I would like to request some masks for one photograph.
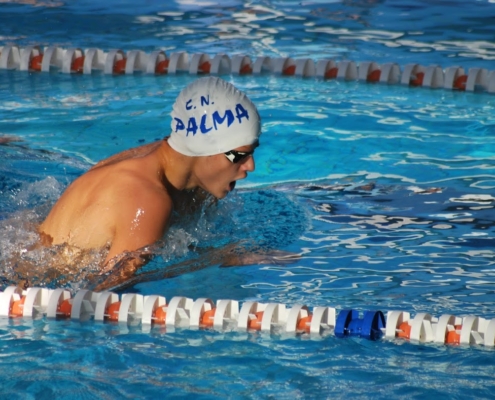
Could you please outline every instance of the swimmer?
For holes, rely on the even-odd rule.
[[[150,259],[151,255],[143,249],[159,240],[168,229],[172,212],[187,205],[199,204],[205,197],[205,192],[221,200],[234,189],[237,181],[245,178],[255,169],[254,154],[261,131],[261,121],[256,107],[246,95],[224,80],[212,76],[197,80],[181,91],[173,107],[170,136],[160,141],[123,152],[100,162],[73,182],[65,191],[39,227],[39,232],[45,245],[65,244],[82,249],[108,248],[108,253],[102,267],[101,273],[110,272],[115,265],[126,266],[119,272],[120,280],[128,279]]]

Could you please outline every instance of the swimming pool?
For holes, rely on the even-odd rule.
[[[255,243],[303,254],[295,264],[221,268],[214,265],[169,279],[141,283],[126,291],[171,296],[206,297],[367,310],[401,310],[493,318],[493,167],[493,96],[487,94],[286,77],[248,75],[227,77],[258,103],[264,124],[255,172],[214,213],[202,216],[198,225],[182,224],[167,237],[172,245],[148,268],[161,268],[178,259],[196,256],[186,250],[188,243],[225,243],[248,237]],[[164,395],[179,397],[371,397],[464,397],[489,398],[493,387],[492,350],[484,347],[456,347],[328,337],[319,340],[253,333],[180,330],[168,334],[158,328],[143,334],[140,328],[108,324],[18,319],[1,321],[2,393],[15,397],[143,398]],[[137,13],[133,4],[122,3],[117,9],[89,2],[55,7],[3,4],[1,18],[9,42],[28,44],[155,50],[260,55],[363,60],[489,68],[493,53],[488,28],[492,4],[477,2],[475,8],[463,3],[431,7],[418,2],[398,6],[390,3],[336,3],[258,2],[247,4],[231,0],[225,8],[176,2],[166,10],[152,2]],[[55,201],[64,186],[98,160],[123,149],[158,139],[168,132],[170,105],[180,89],[194,78],[190,76],[81,76],[0,71],[1,132],[24,140],[2,146],[0,218],[4,221],[14,213],[20,221],[39,218],[46,202]],[[2,225],[2,246],[15,234]],[[28,232],[19,221],[14,226],[18,235]]]

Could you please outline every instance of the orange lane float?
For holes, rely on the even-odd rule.
[[[462,75],[457,78],[454,83],[453,88],[461,91],[465,91],[466,89],[466,85],[468,77],[467,75]]]
[[[263,311],[259,311],[254,314],[249,321],[248,326],[249,329],[256,330],[261,330],[262,321],[264,313]]]
[[[125,73],[126,65],[126,59],[124,58],[116,61],[115,62],[113,66],[113,73],[116,74],[123,74]]]
[[[70,318],[72,309],[72,304],[71,299],[66,299],[59,303],[57,310],[57,317],[60,318]]]
[[[295,65],[291,65],[289,66],[283,70],[283,75],[289,76],[293,76],[294,75],[296,70],[296,66]]]
[[[111,303],[109,307],[106,310],[105,316],[107,320],[116,322],[118,320],[121,303],[120,301],[112,303]]]
[[[201,326],[206,327],[213,327],[214,323],[214,317],[216,312],[216,308],[214,308],[204,312],[201,318]]]
[[[166,320],[167,312],[166,314],[165,306],[163,306],[156,309],[153,315],[153,319],[155,324],[164,325]]]
[[[410,82],[410,86],[422,86],[424,77],[425,74],[423,72],[419,72],[414,75],[411,76]]]
[[[9,315],[9,316],[14,318],[17,317],[22,317],[24,309],[24,305],[26,297],[27,296],[23,296],[18,300],[14,300],[11,304]]]
[[[327,79],[334,79],[336,78],[338,73],[338,69],[337,67],[333,67],[333,68],[328,69],[325,73],[324,77]]]
[[[300,318],[297,324],[297,330],[303,332],[309,333],[312,320],[312,315],[310,315]]]
[[[170,61],[166,59],[166,60],[161,61],[156,64],[155,73],[156,74],[166,74],[168,70],[169,62]]]
[[[84,62],[85,58],[84,56],[79,56],[81,57],[76,57],[73,61],[71,65],[71,72],[76,73],[82,73],[83,71]]]
[[[38,54],[40,55],[33,56],[30,61],[29,68],[34,71],[41,71],[42,63],[43,59],[43,55],[42,54]]]
[[[408,322],[404,322],[400,324],[397,333],[397,337],[400,338],[406,339],[410,339],[411,331],[411,324],[410,326]]]
[[[243,75],[247,74],[251,74],[253,70],[250,64],[244,64],[239,71],[239,74]]]
[[[208,61],[204,61],[206,62],[201,63],[198,68],[198,72],[201,73],[207,74],[210,73],[211,65],[212,64]]]
[[[456,325],[453,330],[451,330],[446,333],[445,342],[447,344],[452,344],[456,345],[460,344],[460,339],[461,337],[460,332],[462,328],[462,325]]]
[[[381,72],[378,68],[367,75],[367,82],[379,82],[380,80]]]

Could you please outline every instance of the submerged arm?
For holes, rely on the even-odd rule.
[[[199,252],[199,256],[192,259],[188,259],[166,267],[135,275],[136,270],[128,269],[126,263],[132,260],[142,259],[148,261],[152,258],[152,253],[146,248],[132,254],[128,254],[126,259],[119,260],[115,265],[115,268],[104,278],[100,278],[94,290],[122,289],[133,286],[140,283],[170,278],[197,271],[216,265],[222,267],[228,267],[265,264],[283,265],[295,262],[301,257],[297,254],[275,250],[270,251],[252,250],[248,250],[240,243],[236,243],[220,248],[213,248],[203,249]]]

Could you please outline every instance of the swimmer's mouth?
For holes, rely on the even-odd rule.
[[[231,181],[229,187],[230,187],[230,191],[233,191],[235,187],[236,183],[236,181]]]

